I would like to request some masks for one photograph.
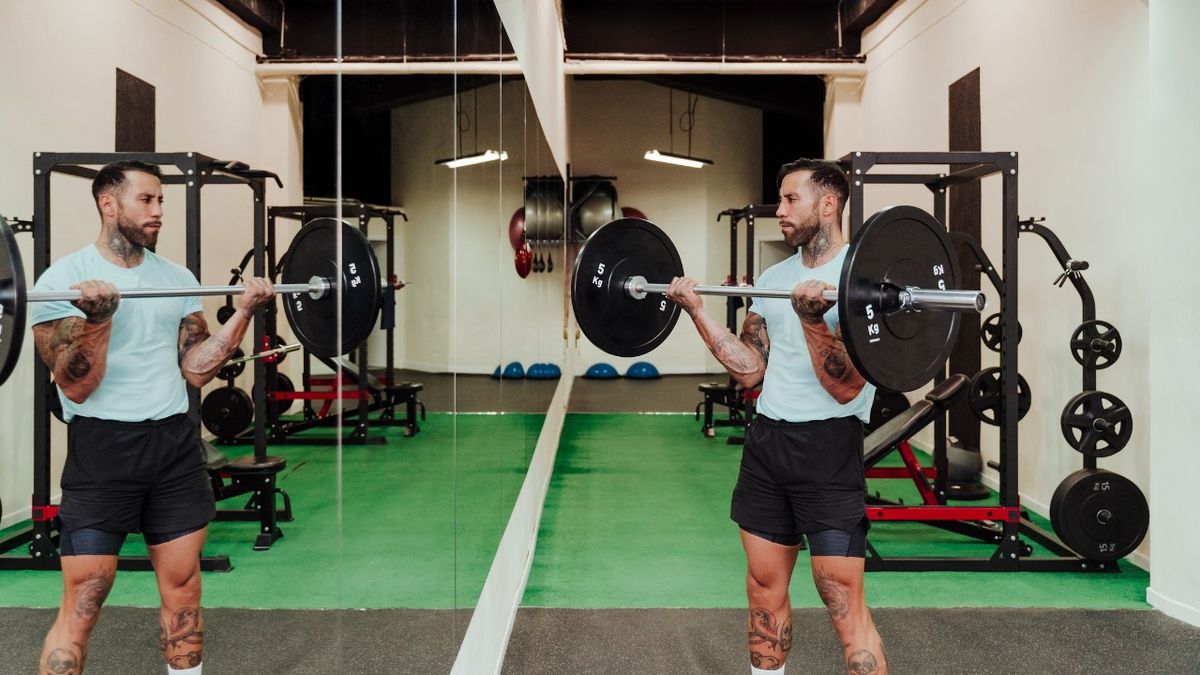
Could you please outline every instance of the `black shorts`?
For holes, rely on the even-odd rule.
[[[199,528],[215,518],[215,504],[196,424],[183,413],[163,419],[129,423],[75,416],[68,425],[68,453],[61,480],[63,494],[59,512],[63,532],[89,528],[120,533],[140,532],[160,534]]]
[[[731,518],[744,529],[776,535],[789,536],[834,529],[852,532],[861,526],[870,528],[865,513],[866,483],[863,462],[863,438],[861,422],[856,416],[791,424],[758,415],[748,428],[737,483],[732,495]]]

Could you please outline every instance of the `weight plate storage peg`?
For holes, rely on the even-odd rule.
[[[1124,557],[1135,550],[1144,538],[1149,526],[1149,511],[1145,496],[1134,483],[1119,474],[1099,469],[1080,469],[1067,476],[1053,494],[1050,507],[1050,517],[1053,528],[1063,543],[1084,558],[1097,561],[1113,561]]]
[[[989,350],[999,353],[1001,350],[1001,342],[1002,338],[1000,325],[1001,317],[1001,313],[994,313],[988,317],[981,325],[981,338],[984,344]],[[1023,329],[1019,321],[1017,331],[1019,344],[1023,336]]]
[[[1087,368],[1099,370],[1113,365],[1121,355],[1122,343],[1119,331],[1110,323],[1100,320],[1090,320],[1082,323],[1076,328],[1071,337],[1070,344],[1072,355],[1077,362]]]
[[[284,284],[304,283],[315,277],[332,279],[333,291],[315,299],[307,292],[290,293],[282,298],[285,312],[298,340],[311,352],[319,356],[333,357],[348,353],[365,340],[375,328],[380,308],[381,285],[379,266],[370,242],[362,232],[346,223],[332,218],[317,218],[306,224],[296,236],[288,251],[288,262],[281,277]],[[341,296],[341,341],[338,341],[338,296]],[[341,234],[342,258],[340,268],[337,259],[337,242],[339,230]]]
[[[1069,445],[1086,456],[1101,458],[1115,454],[1124,448],[1131,438],[1133,429],[1133,417],[1127,406],[1119,399],[1111,394],[1101,391],[1084,391],[1072,398],[1065,406],[1060,419],[1062,431]]]
[[[968,387],[969,395],[969,405],[972,412],[980,421],[996,426],[1000,425],[1000,418],[1002,402],[1002,390],[1000,380],[1001,372],[999,368],[992,367],[979,371],[970,379]],[[1031,407],[1031,395],[1027,381],[1019,373],[1017,390],[1018,400],[1018,421],[1024,417]]]
[[[233,386],[213,389],[204,399],[201,405],[201,420],[205,427],[218,438],[224,440],[232,440],[249,427],[253,421],[254,409],[251,396],[241,389]]]

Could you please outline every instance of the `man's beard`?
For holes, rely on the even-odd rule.
[[[119,233],[126,241],[135,246],[142,248],[154,249],[157,242],[158,232],[151,232],[146,230],[130,220],[126,218],[124,212],[118,212],[117,227]]]
[[[804,222],[795,224],[792,232],[790,236],[785,236],[784,240],[787,245],[793,248],[799,248],[809,243],[817,234],[821,229],[818,213],[816,208],[814,208],[809,218]]]

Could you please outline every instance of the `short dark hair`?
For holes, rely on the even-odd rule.
[[[123,186],[126,181],[126,173],[132,171],[144,172],[162,180],[162,173],[159,166],[138,160],[123,160],[117,162],[109,163],[101,168],[92,183],[92,191],[93,197],[97,202],[100,195],[104,193]]]
[[[840,213],[849,197],[849,185],[845,174],[837,163],[822,159],[800,158],[782,165],[777,175],[777,187],[781,186],[784,179],[787,175],[799,171],[811,171],[811,176],[809,181],[820,194],[830,192],[834,194],[837,200],[837,205]]]

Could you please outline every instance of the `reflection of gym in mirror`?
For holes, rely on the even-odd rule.
[[[1200,660],[1200,591],[1191,580],[1200,542],[1188,526],[1196,465],[1189,414],[1195,321],[1181,308],[1197,243],[1179,216],[1200,175],[1178,153],[1197,144],[1194,39],[1200,8],[1182,0],[1027,3],[805,0],[695,0],[405,0],[193,0],[45,2],[6,5],[0,36],[5,111],[0,140],[0,647],[12,672],[67,673],[589,673],[1190,672]]]

